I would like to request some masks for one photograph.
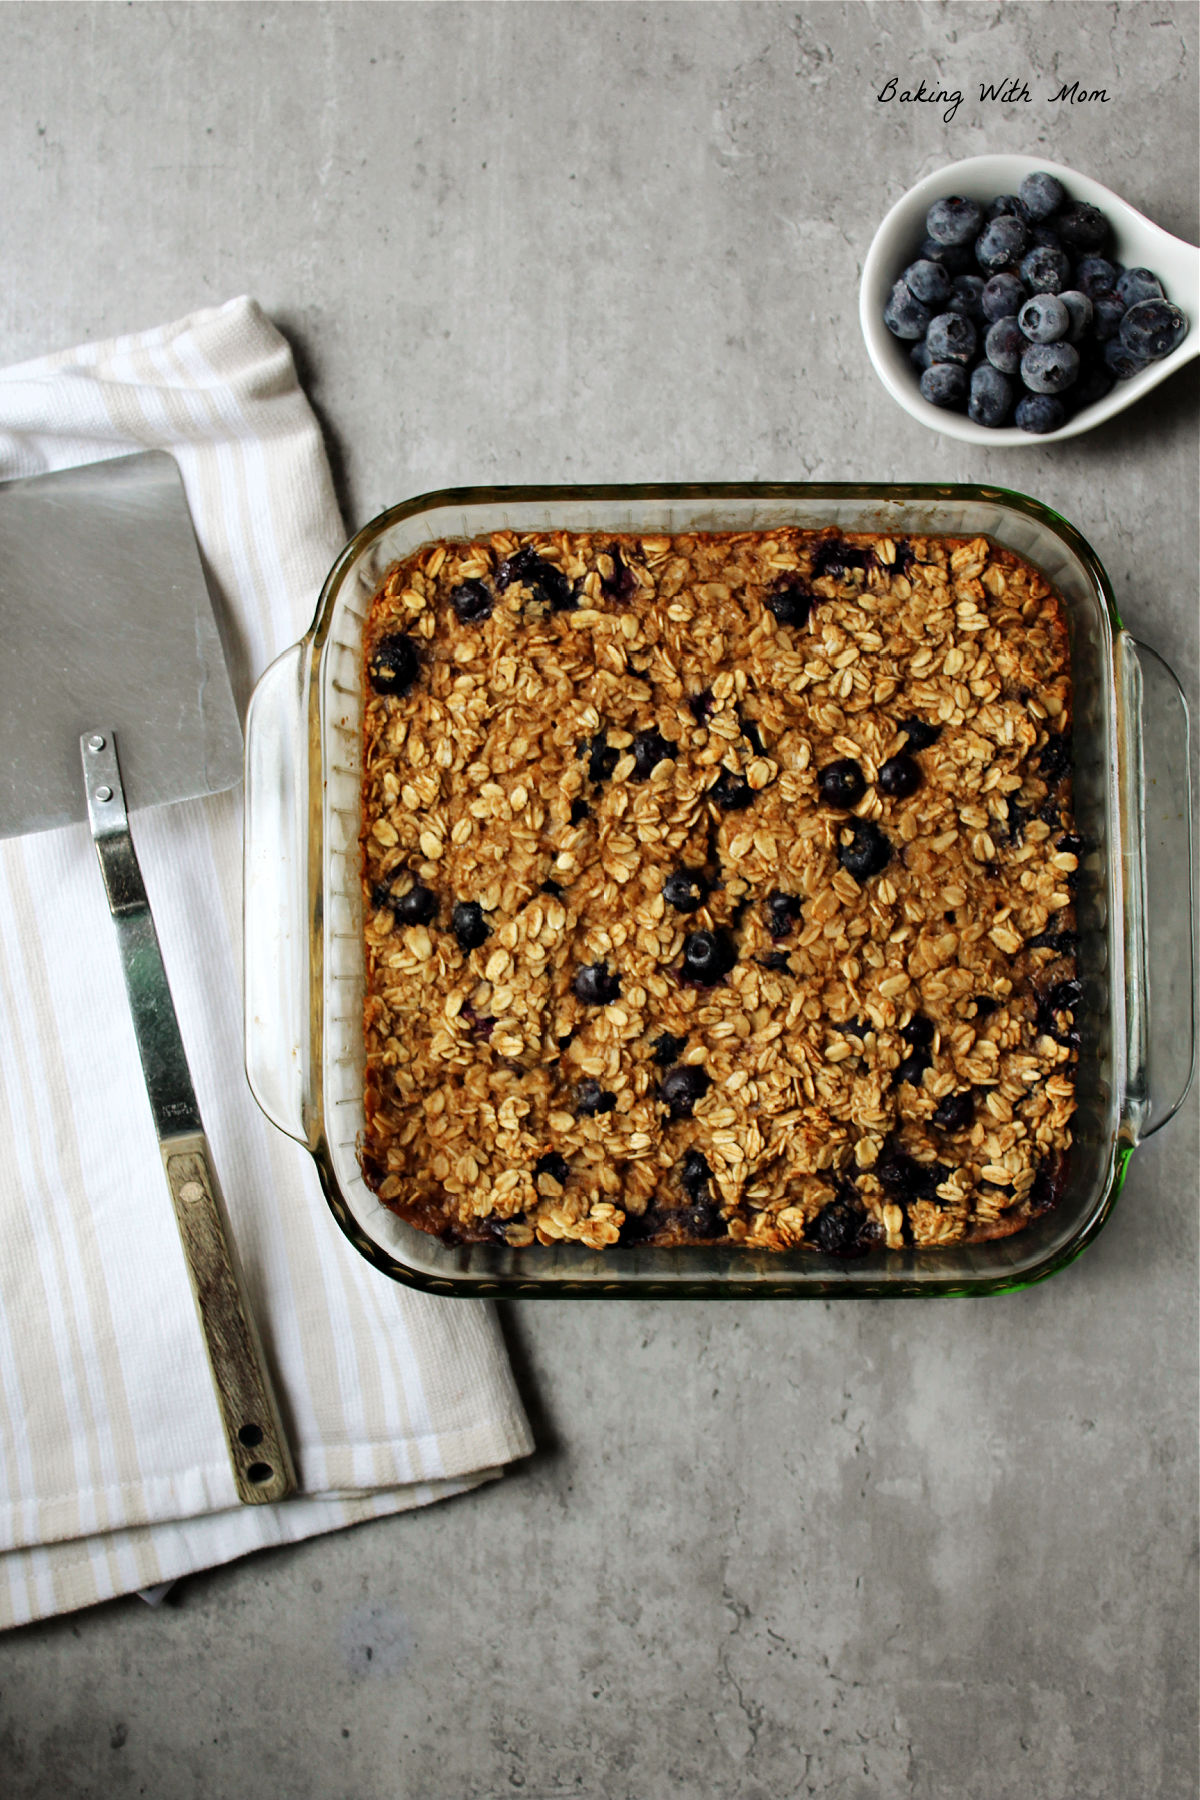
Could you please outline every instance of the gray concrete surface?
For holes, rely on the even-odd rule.
[[[677,1795],[729,1800],[1191,1800],[1196,1788],[1196,1108],[1137,1153],[1121,1205],[1095,1249],[1048,1285],[1004,1300],[915,1304],[507,1306],[504,1318],[542,1449],[501,1484],[447,1504],[192,1579],[156,1614],[131,1599],[0,1639],[0,1787],[8,1795],[486,1800],[651,1800]],[[326,425],[349,521],[443,482],[654,478],[984,478],[1032,492],[1080,525],[1108,566],[1129,621],[1174,662],[1196,703],[1196,365],[1119,422],[1063,447],[975,451],[931,435],[896,409],[869,371],[853,314],[857,274],[876,219],[906,185],[941,162],[988,149],[1037,150],[1106,181],[1179,235],[1197,236],[1197,10],[1189,4],[1050,4],[1031,5],[6,6],[0,10],[4,239],[0,309],[5,360],[151,323],[250,290],[288,330]],[[957,117],[874,100],[888,74],[965,89]],[[974,90],[1009,75],[1029,78],[1031,104],[980,106]],[[1051,107],[1047,94],[1070,79],[1109,91],[1109,103]]]

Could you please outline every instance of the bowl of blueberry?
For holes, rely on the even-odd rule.
[[[1132,404],[1200,351],[1200,250],[1169,234],[1104,186],[1066,167],[1016,155],[987,155],[948,165],[918,183],[887,213],[868,251],[860,289],[860,321],[872,363],[891,394],[908,412],[931,428],[968,442],[1013,446],[1076,436]]]

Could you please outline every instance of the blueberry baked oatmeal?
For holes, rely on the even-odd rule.
[[[1078,1038],[1073,892],[1082,845],[1071,820],[1070,668],[1063,606],[1040,572],[989,541],[782,530],[704,535],[512,534],[428,545],[388,573],[372,603],[364,637],[365,1179],[391,1209],[444,1240],[675,1246],[705,1243],[838,1254],[1008,1236],[1057,1203],[1066,1173]]]

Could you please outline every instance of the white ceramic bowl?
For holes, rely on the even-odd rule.
[[[961,160],[938,169],[909,190],[889,211],[876,233],[866,258],[860,289],[860,320],[869,355],[884,385],[903,408],[933,430],[963,441],[994,447],[1044,445],[1081,434],[1133,404],[1200,351],[1200,251],[1151,222],[1111,190],[1065,166],[1026,156],[995,154]],[[1127,267],[1147,267],[1160,277],[1168,298],[1186,314],[1189,333],[1170,355],[1116,385],[1105,398],[1082,410],[1055,433],[1032,434],[1015,427],[989,428],[972,423],[965,414],[935,407],[922,397],[906,343],[893,336],[882,320],[890,290],[925,237],[924,216],[935,198],[958,194],[987,203],[998,195],[1015,193],[1026,174],[1045,169],[1060,180],[1073,201],[1096,205],[1109,219],[1113,235],[1112,257]]]

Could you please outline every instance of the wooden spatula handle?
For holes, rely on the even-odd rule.
[[[264,1375],[265,1362],[253,1316],[243,1297],[241,1276],[220,1190],[203,1132],[162,1141],[160,1148],[205,1343],[239,1497],[245,1504],[281,1500],[295,1490],[296,1478],[275,1400]]]

